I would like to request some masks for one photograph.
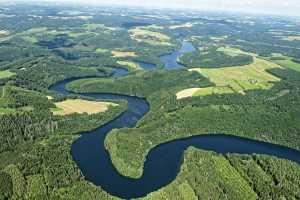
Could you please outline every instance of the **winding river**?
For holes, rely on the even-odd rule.
[[[201,135],[184,139],[176,140],[157,146],[150,151],[144,164],[144,169],[142,177],[138,179],[133,179],[120,175],[112,164],[110,157],[104,146],[104,141],[106,136],[112,129],[129,127],[133,128],[137,123],[149,110],[149,105],[146,99],[118,94],[94,93],[85,93],[80,95],[103,100],[108,99],[120,99],[128,101],[128,109],[118,117],[108,123],[97,129],[89,132],[85,132],[72,144],[71,151],[73,158],[81,170],[86,179],[99,186],[109,193],[124,199],[136,198],[144,196],[168,184],[175,179],[180,169],[182,163],[183,153],[190,145],[200,149],[212,151],[223,154],[229,153],[250,154],[264,154],[286,159],[296,162],[300,165],[300,152],[296,150],[282,146],[234,136],[226,135]],[[184,66],[179,65],[174,65],[178,56],[185,52],[193,50],[190,43],[184,41],[181,49],[171,54],[160,57],[168,70],[173,66],[177,69]],[[50,89],[66,95],[72,94],[65,89],[66,84],[76,79],[69,79],[53,85]],[[116,76],[122,76],[127,74],[123,71],[117,71]]]

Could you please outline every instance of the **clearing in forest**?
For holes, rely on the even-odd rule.
[[[139,42],[143,42],[147,43],[151,45],[164,45],[168,46],[172,45],[170,42],[170,37],[162,33],[153,31],[147,30],[140,28],[134,28],[129,31],[132,39],[137,41]]]
[[[245,94],[245,91],[253,89],[268,89],[273,86],[273,82],[277,82],[281,79],[265,71],[274,68],[281,68],[281,66],[277,64],[263,59],[254,54],[247,53],[237,49],[229,48],[223,48],[219,51],[223,51],[229,54],[242,54],[240,53],[251,55],[253,56],[253,63],[244,66],[240,66],[219,68],[203,68],[197,67],[189,70],[192,71],[196,71],[209,78],[211,82],[215,83],[216,86],[212,87],[204,88],[199,88],[199,90],[191,90],[189,89],[181,91],[176,95],[178,99],[182,98],[180,94],[184,94],[190,91],[190,96],[202,96],[212,94],[218,94],[238,92],[238,93]]]
[[[79,99],[69,99],[64,101],[56,103],[55,104],[57,108],[53,110],[54,115],[61,115],[61,116],[70,114],[74,113],[78,113],[83,114],[81,113],[93,114],[101,112],[105,112],[108,108],[110,106],[114,106],[118,105],[113,103],[107,102],[101,102],[91,101]]]
[[[280,65],[283,67],[289,68],[297,71],[300,72],[300,61],[297,61],[290,57],[282,55],[282,54],[277,53],[273,53],[271,57],[269,57],[267,58],[271,60],[271,61]]]
[[[109,50],[108,49],[98,48],[94,51],[97,53],[103,54],[109,52]]]
[[[140,64],[134,63],[136,62],[126,61],[117,61],[118,64],[124,66],[128,69],[133,71],[143,69],[138,65]]]
[[[6,71],[0,71],[0,79],[8,78],[15,75],[17,73],[11,72],[8,70],[4,70]]]
[[[129,57],[137,57],[136,52],[122,51],[111,51],[112,54],[114,58],[118,58]]]

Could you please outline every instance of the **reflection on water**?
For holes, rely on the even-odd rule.
[[[170,54],[165,55],[161,56],[161,60],[164,64],[165,65],[165,69],[179,69],[184,68],[184,66],[177,62],[177,59],[185,53],[191,52],[195,51],[195,49],[191,42],[185,40],[181,42],[183,43],[182,44],[181,49]]]

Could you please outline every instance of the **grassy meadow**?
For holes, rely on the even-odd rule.
[[[85,113],[90,114],[94,114],[107,111],[110,105],[111,106],[116,106],[117,104],[110,103],[104,102],[100,102],[90,101],[79,99],[69,99],[64,101],[55,103],[55,104],[57,108],[53,110],[53,114],[56,115],[60,115],[62,116],[71,114],[76,113],[81,113],[79,114]]]

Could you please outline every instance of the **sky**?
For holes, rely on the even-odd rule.
[[[40,0],[37,2],[62,2],[78,4],[95,4],[104,5],[110,4],[128,6],[137,6],[157,8],[186,8],[198,10],[228,11],[235,11],[248,13],[259,14],[272,14],[283,15],[300,16],[300,0]],[[0,2],[10,1],[14,1],[12,0],[0,0]],[[13,0],[15,1],[21,1],[23,0]]]

